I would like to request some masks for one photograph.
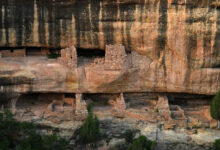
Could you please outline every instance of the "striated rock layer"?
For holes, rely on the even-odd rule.
[[[112,59],[113,64],[109,63],[107,53],[105,58],[79,58],[78,61],[78,67],[72,63],[76,61],[66,57],[55,60],[49,59],[45,57],[28,57],[0,58],[0,86],[1,84],[0,93],[49,93],[53,92],[58,93],[109,93],[132,92],[173,92],[177,93],[181,92],[186,93],[213,95],[220,87],[220,68],[204,68],[192,69],[180,64],[176,61],[171,63],[172,59],[177,59],[173,56],[169,58],[167,64],[161,64],[161,62],[157,60],[153,61],[146,56],[140,55],[136,52],[126,55],[123,63],[120,58],[116,54]],[[58,60],[65,60],[66,63],[61,62]],[[71,66],[76,66],[72,68]]]
[[[120,43],[124,45],[127,52],[126,58],[127,64],[119,70],[114,70],[96,66],[80,65],[76,68],[70,69],[56,61],[48,60],[44,58],[0,58],[0,92],[11,92],[24,93],[31,92],[98,93],[143,92],[178,92],[213,95],[220,87],[220,51],[219,47],[220,39],[220,30],[219,25],[220,21],[219,2],[215,0],[206,0],[201,1],[183,0],[117,0],[112,1],[110,0],[84,0],[80,1],[74,0],[53,1],[47,0],[31,0],[27,1],[19,0],[0,0],[0,47],[46,47],[51,48],[75,46],[77,48],[96,49],[105,50],[105,45]]]
[[[211,118],[209,110],[209,103],[212,97],[220,88],[220,8],[220,0],[214,0],[76,0],[0,0],[0,108],[9,107],[19,121],[30,121],[40,125],[59,129],[63,137],[74,137],[73,132],[83,123],[75,120],[83,120],[87,115],[86,105],[90,103],[94,104],[93,111],[101,120],[101,128],[107,131],[109,137],[117,141],[127,128],[138,129],[149,138],[159,143],[157,149],[177,149],[184,150],[193,149],[206,150],[219,136],[219,131],[208,129],[217,127],[217,122]],[[29,56],[34,55],[45,55],[52,49],[64,48],[60,51],[61,56],[57,59],[49,59],[44,56]],[[38,53],[37,47],[45,50]],[[110,140],[110,144],[114,144],[114,140]]]

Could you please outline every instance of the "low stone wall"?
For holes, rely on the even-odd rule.
[[[0,50],[1,56],[4,57],[25,57],[26,55],[26,50],[24,49],[18,49],[14,50]]]

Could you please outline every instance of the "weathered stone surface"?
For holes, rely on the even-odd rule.
[[[164,73],[164,67],[158,66],[158,62],[150,62],[147,57],[139,55],[128,54],[124,61],[126,61],[125,66],[117,68],[113,69],[111,64],[100,61],[97,64],[97,59],[90,59],[94,62],[90,65],[84,64],[79,64],[80,68],[76,66],[77,62],[75,52],[73,56],[71,53],[67,58],[62,57],[58,60],[51,60],[43,57],[3,58],[0,59],[0,86],[1,84],[0,93],[18,93],[39,92],[74,93],[109,93],[132,92],[167,92],[203,94],[212,95],[219,89],[220,85],[219,79],[220,71],[218,68],[212,69],[199,69],[191,70],[189,74],[180,73],[176,74],[175,70]],[[131,61],[138,62],[133,59],[138,57],[149,65],[145,66],[139,62],[134,65]],[[187,68],[176,66],[176,69],[190,69]],[[185,78],[188,80],[178,80],[181,78]],[[178,78],[174,79],[177,74]],[[171,64],[175,66],[175,62]]]
[[[19,0],[0,0],[0,7],[0,62],[0,102],[5,98],[11,98],[10,107],[20,121],[31,121],[41,124],[58,128],[74,130],[79,127],[74,119],[83,120],[87,115],[86,104],[81,94],[76,94],[76,99],[63,97],[63,93],[105,93],[152,92],[163,93],[168,95],[172,93],[184,93],[214,95],[220,87],[220,17],[219,2],[215,0],[204,0],[200,1],[186,0],[161,0],[157,1],[149,0],[101,0],[71,0],[52,0],[31,0],[27,1]],[[118,116],[123,117],[112,129],[119,130],[108,134],[119,138],[122,131],[118,126],[125,124],[140,129],[143,134],[154,140],[157,139],[159,143],[157,149],[201,149],[198,145],[210,144],[219,137],[218,130],[200,129],[197,134],[187,132],[184,128],[216,128],[216,121],[211,119],[208,106],[194,107],[170,105],[166,96],[160,96],[158,101],[147,100],[142,97],[136,97],[127,105],[122,93],[116,100],[113,108]],[[42,57],[4,58],[3,49],[12,47],[41,47],[45,50],[35,52],[30,50],[27,54],[47,54],[49,48],[67,48],[61,51],[61,58],[53,60]],[[92,58],[78,58],[76,48],[106,50],[106,57]],[[46,98],[40,97],[31,101],[20,101],[18,95],[28,93],[51,93]],[[102,120],[102,116],[116,120],[108,107],[97,107],[94,112]],[[157,128],[161,124],[163,129],[174,129],[172,130],[162,130]],[[20,52],[16,51],[13,55],[21,56]],[[182,127],[181,131],[175,131],[178,127]],[[52,96],[54,93],[61,94]],[[22,57],[25,54],[23,50]],[[27,98],[23,100],[31,100]]]
[[[187,150],[195,147],[199,150],[207,150],[212,143],[220,136],[219,131],[215,129],[218,121],[210,120],[210,112],[206,109],[210,106],[206,103],[199,103],[196,107],[187,103],[192,102],[196,99],[187,98],[187,102],[177,106],[168,104],[167,97],[162,94],[154,93],[134,93],[112,94],[84,94],[84,96],[81,94],[56,94],[52,93],[48,94],[40,93],[42,94],[35,94],[22,94],[11,107],[16,109],[15,117],[20,121],[30,121],[45,127],[39,130],[47,130],[48,133],[57,132],[68,139],[72,140],[77,136],[73,134],[76,129],[80,127],[82,122],[76,121],[76,120],[81,120],[86,117],[87,113],[85,101],[88,103],[93,103],[92,111],[99,119],[101,123],[100,125],[102,134],[107,135],[111,142],[115,140],[119,141],[124,138],[123,134],[128,128],[133,129],[139,129],[143,135],[146,135],[149,139],[156,140],[159,144],[158,150],[163,149],[160,147],[168,147],[164,150],[179,147],[180,150]],[[178,117],[172,117],[172,112],[173,110],[185,111]],[[183,124],[179,119],[185,119],[189,120],[187,124]],[[167,115],[170,120],[166,119],[161,119],[162,117]],[[155,111],[155,106],[161,110]],[[200,98],[197,94],[196,100]],[[209,125],[214,129],[209,129]],[[204,148],[199,149],[200,145]],[[185,95],[185,97],[190,97],[189,95]],[[211,97],[206,96],[208,100]],[[111,111],[115,110],[116,114]],[[168,97],[172,96],[176,97],[175,94]],[[75,104],[71,105],[73,101]],[[105,140],[106,136],[102,138]]]
[[[64,65],[68,66],[70,69],[78,67],[77,66],[77,54],[76,49],[73,45],[71,48],[62,49],[61,52],[61,57],[58,58],[58,61]]]
[[[75,110],[76,120],[84,120],[87,116],[88,115],[87,106],[85,101],[82,96],[84,95],[80,94],[76,94],[76,106]]]
[[[16,51],[6,50],[1,50],[0,52],[2,57],[25,57],[26,55],[26,50],[24,49],[16,49]]]
[[[124,116],[124,112],[126,109],[126,104],[124,98],[123,93],[119,93],[121,94],[119,95],[114,99],[116,100],[111,100],[111,105],[113,105],[113,107],[112,112],[113,116],[121,118],[125,117]]]
[[[119,2],[106,0],[100,1],[57,1],[41,0],[37,1],[31,0],[27,2],[2,0],[0,3],[0,46],[5,47],[16,47],[37,46],[50,48],[75,46],[77,48],[100,49],[105,50],[105,45],[118,43],[125,45],[125,51],[132,51],[131,57],[128,53],[126,59],[133,62],[133,68],[127,69],[122,71],[118,70],[106,70],[90,68],[70,70],[54,62],[40,59],[33,62],[33,60],[13,60],[1,58],[0,65],[0,77],[1,91],[12,91],[25,92],[29,91],[42,92],[48,91],[57,92],[90,92],[94,93],[99,92],[115,93],[126,92],[146,91],[167,92],[178,92],[202,94],[215,94],[220,87],[220,71],[219,66],[220,62],[219,37],[220,33],[219,22],[219,13],[218,4],[215,0],[203,1],[155,1],[133,0],[129,1],[125,0]],[[16,68],[16,72],[10,71]],[[13,88],[10,85],[16,84]]]
[[[157,104],[155,108],[155,111],[159,111],[158,112],[161,117],[163,117],[164,120],[169,121],[171,120],[171,113],[169,105],[168,98],[165,96],[160,96],[158,99]]]
[[[106,45],[105,58],[105,69],[114,70],[119,70],[123,69],[124,65],[125,65],[126,57],[127,56],[125,50],[124,46],[122,45]]]

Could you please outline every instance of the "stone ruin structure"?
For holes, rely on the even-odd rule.
[[[109,102],[113,107],[112,112],[115,117],[123,118],[124,116],[124,112],[126,109],[126,104],[124,98],[123,93],[118,94],[115,98],[116,99],[113,99],[109,100]]]
[[[173,128],[178,124],[182,125],[199,123],[199,120],[195,121],[196,116],[202,116],[195,112],[186,110],[178,105],[173,104],[169,104],[169,100],[166,95],[158,96],[158,99],[153,107],[153,111],[158,112],[157,116],[151,115],[156,118],[152,118],[149,114],[156,114],[151,112],[150,108],[144,107],[137,111],[136,109],[129,109],[129,105],[126,106],[124,95],[126,92],[122,92],[122,88],[124,88],[128,91],[133,91],[136,87],[141,90],[147,85],[152,85],[150,84],[143,85],[142,79],[149,75],[155,77],[149,73],[150,64],[153,68],[155,64],[151,59],[146,56],[142,56],[142,54],[134,51],[130,53],[126,54],[125,47],[119,43],[114,45],[106,45],[105,56],[97,57],[95,56],[84,59],[82,55],[77,59],[77,52],[75,47],[66,48],[61,50],[61,56],[56,60],[51,61],[53,65],[47,65],[51,67],[44,66],[46,62],[36,62],[36,70],[40,70],[40,72],[32,75],[29,77],[39,79],[39,84],[38,80],[34,80],[32,90],[38,90],[33,92],[38,92],[47,93],[47,90],[59,94],[54,97],[50,95],[38,99],[50,100],[48,101],[43,111],[45,116],[54,116],[63,114],[70,114],[69,118],[74,118],[77,120],[81,120],[85,119],[88,113],[86,103],[82,93],[112,93],[113,97],[109,99],[109,104],[111,104],[111,114],[116,117],[121,118],[128,116],[142,120],[152,120],[156,120],[163,123],[165,128]],[[10,99],[10,108],[15,115],[17,111],[16,105],[19,98],[24,93],[23,91],[17,95]],[[200,119],[207,124],[213,121],[212,120],[207,109],[201,109],[205,117],[205,118]],[[57,67],[61,67],[60,74],[54,74],[52,69],[57,69]],[[66,93],[74,93],[75,97],[65,97],[65,91],[69,91]],[[195,115],[194,119],[187,117],[187,114]],[[138,72],[139,69],[147,71],[147,72]],[[45,86],[45,81],[48,81],[49,86]],[[67,69],[59,64],[67,65]],[[42,61],[48,61],[48,59],[42,59]],[[62,77],[59,79],[54,81],[57,77]],[[44,87],[42,91],[38,87]],[[36,88],[35,83],[36,81],[38,83]],[[77,70],[71,72],[71,69]],[[18,88],[15,90],[19,90],[23,88]],[[13,82],[17,82],[17,78]],[[27,80],[27,84],[31,81]],[[70,109],[67,113],[66,109]],[[209,121],[205,121],[207,117]],[[28,64],[35,64],[32,62]],[[21,69],[21,76],[23,72]],[[161,73],[157,75],[163,75]],[[48,87],[52,87],[49,90]],[[149,113],[143,113],[147,111]]]
[[[77,54],[76,49],[73,45],[72,47],[63,49],[61,51],[61,57],[58,58],[58,61],[63,64],[69,67],[70,68],[77,68]]]
[[[159,124],[163,123],[164,128],[168,129],[172,129],[175,128],[176,124],[175,124],[173,119],[176,119],[174,118],[175,116],[174,111],[172,111],[170,107],[172,107],[169,103],[167,96],[159,96],[158,99],[157,103],[154,109],[155,109],[156,113],[157,111],[159,115],[157,118],[157,123]],[[179,113],[178,110],[175,112]],[[178,123],[180,126],[179,122]],[[184,116],[184,113],[183,114]]]
[[[83,95],[81,94],[76,94],[76,106],[75,111],[76,119],[79,120],[84,120],[87,116],[88,112],[87,110],[87,106],[85,100],[83,100]]]
[[[105,58],[95,58],[93,63],[89,65],[91,66],[89,67],[95,67],[98,68],[96,67],[102,68],[105,63]]]
[[[113,45],[109,44],[111,45],[106,45],[105,54],[105,58],[94,58],[93,63],[90,64],[89,67],[98,67],[103,68],[103,66],[105,70],[121,70],[124,68],[125,68],[126,63],[126,59],[127,55],[125,49],[125,47],[121,44],[115,44]],[[78,61],[77,58],[77,52],[75,47],[73,45],[72,47],[63,49],[61,49],[61,57],[58,58],[58,62],[62,63],[64,65],[69,67],[70,68],[77,68]]]
[[[183,126],[191,128],[195,126],[215,128],[217,122],[210,117],[209,104],[212,98],[220,88],[220,51],[219,2],[214,0],[208,1],[186,1],[182,0],[160,1],[126,0],[116,1],[59,1],[51,2],[47,0],[43,4],[37,1],[31,0],[25,1],[20,9],[20,2],[6,0],[5,2],[0,2],[1,8],[0,16],[2,20],[0,25],[0,103],[5,106],[9,104],[13,113],[18,114],[18,104],[22,105],[20,111],[27,116],[30,110],[40,116],[45,116],[44,121],[48,118],[59,117],[62,122],[64,118],[71,120],[76,115],[76,119],[85,118],[87,113],[86,106],[87,99],[81,94],[108,94],[117,95],[112,101],[112,107],[105,106],[111,110],[107,113],[118,117],[129,117],[152,123],[157,122],[163,124],[165,129],[172,129],[176,126]],[[90,50],[92,57],[78,57],[75,47],[66,48],[61,50],[61,57],[56,60],[48,60],[46,55],[53,50],[57,51],[61,47],[66,47],[71,44],[77,46],[80,52],[85,48]],[[26,94],[35,96],[36,92],[39,96],[45,93],[45,98],[33,100],[33,104],[28,103],[26,112],[22,111],[26,107],[19,97]],[[96,50],[104,50],[106,44],[110,43],[115,45],[106,45],[105,54],[99,57],[95,56]],[[133,64],[131,68],[126,68],[129,61]],[[46,93],[57,96],[51,99]],[[74,93],[72,97],[65,96],[68,93]],[[150,93],[156,94],[151,97],[145,96]],[[108,110],[102,107],[101,113]],[[131,98],[130,93],[137,94]],[[38,56],[29,59],[28,56]],[[35,118],[30,114],[30,120]],[[23,22],[22,18],[29,18]],[[48,15],[51,16],[48,23]],[[123,46],[115,43],[123,43]],[[126,54],[125,49],[130,52]],[[143,95],[137,98],[138,94]]]
[[[188,106],[181,106],[173,104],[169,104],[169,101],[167,96],[159,96],[156,104],[154,107],[154,111],[157,112],[158,112],[159,116],[157,116],[157,122],[158,124],[162,124],[164,129],[173,129],[177,127],[181,127],[182,128],[186,127],[191,129],[195,128],[204,127],[209,127],[211,128],[216,125],[217,122],[211,118],[209,111],[209,105],[200,104],[195,104],[199,106],[200,105],[202,105],[201,106],[200,110],[195,110],[191,108]]]
[[[74,110],[76,106],[76,100],[73,98],[66,98],[64,94],[60,94],[57,96],[56,94],[56,97],[54,97],[52,95],[48,95],[53,97],[54,98],[49,98],[51,99],[51,103],[49,103],[47,108],[48,110],[49,111],[54,112],[56,111],[55,107],[57,106],[55,105],[59,105],[61,109],[61,111],[64,111],[64,108],[66,104],[70,105]],[[38,100],[40,100],[43,98],[40,98],[41,94],[38,98]],[[44,98],[45,100],[45,95]]]
[[[155,108],[155,111],[158,111],[160,115],[160,117],[161,115],[163,119],[169,121],[171,120],[171,112],[169,108],[168,98],[165,96],[160,96],[158,99],[157,104]]]
[[[32,97],[25,97],[21,95],[16,98],[12,99],[9,107],[14,115],[18,115],[21,118],[24,112],[22,111],[27,111],[24,109],[30,109],[32,110],[28,110],[33,113],[38,117],[42,119],[48,119],[53,122],[59,122],[63,120],[67,120],[66,121],[75,119],[76,120],[84,120],[87,116],[88,112],[87,110],[87,106],[84,99],[83,98],[83,94],[77,94],[79,93],[75,94],[75,97],[66,97],[65,94],[39,94],[37,97],[37,102],[42,104],[40,106],[36,105],[37,106],[30,104],[35,102],[31,101],[33,102],[28,102],[30,106],[30,108],[25,108],[25,107],[22,109],[17,105],[21,103],[20,101],[27,99],[30,101],[34,98]],[[36,101],[35,97],[33,101]]]
[[[26,55],[26,50],[24,49],[17,49],[15,50],[1,50],[0,53],[0,58],[3,57],[25,57]]]
[[[75,118],[75,120],[84,120],[87,116],[88,112],[87,110],[87,106],[84,99],[83,98],[83,94],[79,93],[76,93],[74,98],[65,97],[64,94],[62,94],[59,96],[54,97],[51,103],[48,104],[47,111],[53,112],[57,112],[56,111],[55,109],[56,105],[60,106],[62,112],[64,112],[65,106],[65,104],[67,104],[72,107],[72,108],[69,110],[73,112],[73,118]]]
[[[103,108],[99,106],[98,107],[101,114],[106,111],[110,111],[111,115],[117,118],[124,118],[128,117],[149,122],[157,123],[159,126],[161,123],[164,129],[173,129],[177,127],[185,127],[192,128],[196,126],[206,126],[215,127],[217,122],[210,118],[208,107],[202,104],[200,110],[190,110],[194,107],[189,108],[189,106],[169,104],[169,100],[167,96],[163,95],[153,96],[158,98],[158,100],[150,100],[146,97],[144,95],[140,97],[138,95],[132,98],[130,102],[127,101],[128,95],[126,96],[122,93],[119,94],[109,94],[108,103],[112,107],[109,110],[104,107]],[[30,118],[33,114],[40,119],[44,119],[49,120],[54,123],[58,123],[62,121],[79,120],[84,120],[88,114],[86,101],[88,103],[95,102],[93,98],[91,100],[86,93],[86,96],[84,96],[80,92],[75,94],[70,94],[73,96],[70,97],[64,94],[39,94],[38,98],[32,101],[29,97],[23,98],[25,97],[20,96],[16,99],[11,100],[10,108],[15,115],[21,116],[25,114],[28,116],[26,112],[30,112]],[[24,100],[26,99],[29,104],[28,105],[21,101],[22,99]],[[96,106],[94,106],[94,113],[97,114]],[[134,98],[140,99],[140,103]],[[135,108],[134,106],[133,102],[135,102]]]
[[[34,57],[39,56],[44,56],[44,57],[48,55],[49,54],[51,54],[50,49],[51,48],[43,47],[5,47],[0,50],[0,59],[1,57],[3,58],[8,57],[6,58],[17,57],[21,58],[23,57],[36,56]]]
[[[126,56],[125,48],[124,46],[120,44],[115,44],[117,45],[106,45],[106,48],[105,53],[106,51],[105,58],[105,69],[114,70],[119,70],[123,69],[124,63],[125,65],[126,58],[127,54]]]

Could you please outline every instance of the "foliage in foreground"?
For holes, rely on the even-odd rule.
[[[137,130],[132,130],[128,129],[128,131],[127,129],[124,135],[125,140],[127,144],[132,144],[135,139],[136,134],[141,131]]]
[[[0,150],[62,150],[60,149],[65,150],[67,147],[67,142],[63,139],[59,138],[55,135],[44,135],[42,136],[36,133],[36,129],[34,125],[34,124],[26,122],[19,122],[14,119],[12,114],[10,112],[6,111],[4,113],[0,113]]]
[[[154,141],[148,140],[145,135],[140,135],[139,137],[135,139],[135,136],[137,132],[140,132],[137,130],[126,130],[125,134],[124,135],[125,141],[127,142],[120,142],[116,144],[112,147],[111,146],[109,150],[153,150],[155,148],[156,144],[156,142]]]
[[[212,118],[216,119],[217,121],[218,119],[218,127],[220,130],[220,108],[219,110],[220,106],[220,91],[218,92],[217,93],[213,99],[210,105],[210,111]]]
[[[156,144],[156,142],[149,140],[144,136],[142,135],[140,135],[128,148],[128,150],[153,150],[155,148]]]
[[[220,139],[217,139],[214,144],[212,148],[208,149],[211,150],[220,150]]]
[[[99,122],[98,118],[94,115],[93,114],[91,110],[92,105],[88,105],[90,106],[87,108],[89,113],[81,128],[80,127],[79,136],[79,142],[86,144],[89,143],[96,141],[100,136],[100,131]]]
[[[220,106],[220,90],[215,96],[212,101],[210,107],[211,116],[215,119],[220,120],[220,108],[219,110]]]
[[[131,144],[134,140],[135,135],[136,133],[131,130],[126,130],[125,135],[124,135],[126,143]]]

